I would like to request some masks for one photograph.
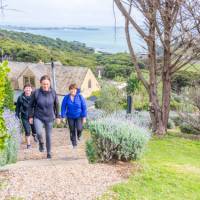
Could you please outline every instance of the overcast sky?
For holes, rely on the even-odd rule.
[[[43,26],[60,26],[75,25],[88,26],[86,25],[92,26],[97,25],[110,26],[114,26],[114,19],[112,5],[113,0],[4,0],[4,4],[8,4],[8,8],[13,9],[21,10],[23,12],[18,12],[5,10],[4,15],[1,15],[1,24],[8,24],[36,26],[38,25]],[[117,25],[122,26],[124,22],[123,18],[117,9],[115,7],[117,18]]]

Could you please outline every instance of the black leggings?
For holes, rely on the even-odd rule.
[[[31,135],[31,131],[32,132],[32,136],[35,137],[36,135],[36,131],[34,125],[35,124],[30,124],[28,119],[23,119],[22,117],[22,124],[25,131],[25,136],[27,136],[27,137]]]
[[[77,137],[80,138],[81,136],[81,135],[83,128],[82,122],[82,118],[75,118],[77,119],[68,118],[68,123],[70,131],[70,138],[73,146],[77,146]]]

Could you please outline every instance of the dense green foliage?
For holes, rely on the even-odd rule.
[[[184,70],[185,71],[180,71],[175,74],[174,75],[172,79],[172,87],[173,91],[179,94],[180,94],[183,88],[192,86],[196,83],[194,82],[200,82],[200,74],[198,73],[197,72]]]
[[[191,199],[196,200],[200,199],[200,194],[199,190],[200,186],[200,142],[186,139],[179,138],[175,136],[168,136],[163,139],[158,139],[156,138],[150,141],[148,147],[147,151],[141,161],[134,163],[135,169],[136,169],[140,166],[138,171],[134,170],[132,175],[126,183],[118,184],[112,188],[112,193],[116,200],[137,200],[141,199],[148,200],[180,200]],[[103,200],[108,200],[110,196],[110,191],[108,194],[101,198]]]
[[[112,79],[113,79],[116,77],[122,77],[126,78],[130,76],[130,74],[134,71],[134,67],[131,61],[130,56],[129,54],[123,53],[119,53],[111,55],[101,54],[100,54],[96,56],[98,65],[102,65],[105,66],[105,77]]]
[[[96,108],[101,109],[102,109],[107,112],[111,112],[116,111],[121,109],[126,105],[126,101],[121,91],[114,86],[113,85],[103,84],[102,88],[97,99],[95,103]]]
[[[0,30],[0,37],[3,38],[8,38],[15,41],[20,42],[21,42],[32,45],[40,45],[48,47],[51,49],[55,49],[53,50],[59,49],[63,51],[74,52],[76,52],[88,54],[94,53],[94,49],[86,47],[86,45],[82,43],[76,42],[69,42],[56,38],[58,39],[54,39],[39,35],[31,34],[30,33],[18,32],[2,30]]]
[[[58,48],[59,49],[52,49],[47,46],[43,46],[39,44],[30,44],[20,41],[16,41],[11,39],[5,38],[1,38],[0,41],[0,48],[2,48],[4,52],[4,55],[6,55],[12,60],[22,62],[37,62],[41,61],[46,62],[50,62],[52,57],[54,60],[58,60],[60,61],[64,64],[66,65],[91,67],[91,68],[96,65],[95,57],[91,54],[86,54],[77,52],[73,52],[63,51]]]
[[[114,160],[128,161],[138,159],[141,155],[144,150],[145,146],[148,141],[150,137],[150,133],[145,129],[139,127],[132,123],[128,120],[123,120],[119,117],[107,116],[94,121],[90,122],[89,127],[91,134],[91,138],[87,144],[86,151],[89,161],[92,162],[98,161],[101,162],[116,161]]]
[[[14,92],[11,85],[11,81],[7,78],[5,86],[5,94],[6,92],[4,103],[4,107],[9,109],[10,110],[14,111],[15,107],[14,106]]]
[[[133,72],[127,82],[127,86],[126,91],[127,89],[127,94],[133,94],[137,91],[135,90],[138,90],[140,85],[139,86],[140,83],[138,79],[134,73]]]
[[[46,62],[50,62],[52,57],[54,60],[58,60],[65,65],[76,66],[91,67],[95,72],[95,67],[99,65],[105,66],[105,74],[104,74],[107,78],[124,77],[128,77],[133,70],[133,66],[131,62],[130,56],[126,53],[113,54],[95,53],[94,49],[86,47],[86,45],[78,42],[70,42],[64,41],[60,39],[54,39],[43,36],[28,33],[8,31],[4,30],[0,30],[0,48],[3,49],[3,55],[8,57],[11,60],[22,62],[37,62],[41,61]]]
[[[8,64],[9,63],[5,62],[0,64],[0,149],[4,148],[5,144],[5,142],[8,136],[6,132],[6,128],[4,118],[3,119],[4,106],[6,94],[6,87],[7,75],[9,71]]]

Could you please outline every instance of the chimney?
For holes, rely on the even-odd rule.
[[[55,91],[56,91],[56,72],[55,65],[53,59],[51,59],[51,63],[52,73],[52,77],[53,85],[52,86]]]

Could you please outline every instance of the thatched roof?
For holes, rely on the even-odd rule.
[[[68,88],[71,83],[76,83],[80,88],[84,80],[89,69],[85,67],[63,66],[58,63],[55,63],[56,71],[56,77],[57,93],[63,95],[68,91]],[[9,76],[14,85],[14,89],[20,89],[17,83],[18,79],[29,69],[34,75],[36,79],[36,81],[39,81],[41,76],[46,75],[52,76],[51,64],[35,63],[14,62],[9,62],[9,66],[11,70],[9,74]]]

